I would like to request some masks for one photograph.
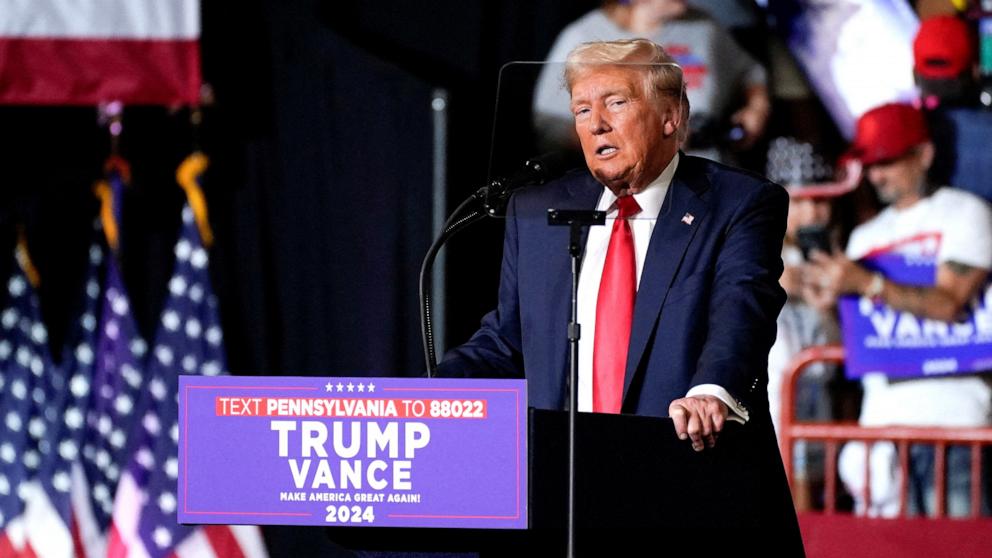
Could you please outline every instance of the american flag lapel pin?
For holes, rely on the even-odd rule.
[[[682,216],[681,222],[687,225],[691,225],[693,222],[695,217],[690,213],[687,212],[683,217]]]

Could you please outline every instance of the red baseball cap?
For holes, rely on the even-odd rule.
[[[913,44],[914,62],[914,69],[923,79],[949,79],[956,78],[974,65],[977,58],[977,49],[972,30],[964,20],[951,15],[942,15],[929,18],[922,21]]]
[[[930,140],[922,111],[908,104],[890,103],[870,110],[861,116],[857,122],[855,138],[847,155],[858,160],[864,165],[869,165],[903,156],[912,148]]]

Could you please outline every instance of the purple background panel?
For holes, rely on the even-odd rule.
[[[526,383],[522,380],[415,379],[401,378],[200,377],[180,377],[180,460],[178,520],[182,523],[208,523],[349,526],[431,527],[523,529],[527,527]],[[486,418],[443,418],[430,416],[430,403],[423,418],[373,418],[235,415],[218,414],[220,397],[263,398],[342,398],[412,400],[485,401]],[[290,459],[303,466],[302,438],[303,421],[318,421],[328,429],[327,456],[310,455],[311,466],[302,488],[295,486]],[[387,465],[385,471],[374,474],[374,480],[392,480],[393,465],[409,460],[409,489],[387,486],[379,491],[370,486],[365,472],[375,459]],[[397,458],[369,445],[364,436],[371,422],[383,429],[395,422],[398,434]],[[354,458],[339,458],[333,448],[333,424],[341,422],[343,445],[352,444],[351,425],[358,422],[363,436],[361,450]],[[423,424],[430,432],[430,441],[406,459],[403,429],[413,422]],[[341,488],[340,460],[359,465],[362,471],[361,488]],[[320,460],[327,460],[335,488],[313,487],[314,473]],[[273,421],[293,421],[297,429],[286,434],[286,456],[280,456],[280,433],[272,428]],[[303,495],[304,501],[290,500],[286,497]],[[340,522],[342,507],[349,520]]]

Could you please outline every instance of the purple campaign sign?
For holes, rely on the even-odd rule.
[[[986,286],[977,299],[968,306],[967,318],[951,323],[921,318],[907,312],[901,312],[863,297],[847,296],[840,301],[840,310],[847,364],[846,369],[848,377],[859,377],[870,372],[882,372],[892,379],[979,372],[992,369],[992,286]],[[929,235],[922,235],[883,251],[878,251],[863,259],[861,263],[895,281],[910,285],[931,286],[935,283],[936,263],[935,254],[939,239]]]
[[[180,422],[179,523],[193,523],[526,529],[527,525],[526,383],[522,380],[486,380],[399,378],[239,377],[180,376],[179,400]]]

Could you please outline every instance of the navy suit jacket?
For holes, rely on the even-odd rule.
[[[785,189],[760,177],[701,158],[682,155],[651,238],[636,297],[624,384],[623,413],[667,417],[669,404],[698,384],[717,384],[725,388],[754,418],[767,416],[767,354],[776,336],[776,318],[786,298],[778,281],[782,271],[781,250],[789,201]],[[439,376],[527,377],[529,405],[539,408],[564,409],[568,364],[567,325],[569,320],[571,283],[567,228],[547,225],[547,209],[594,209],[604,187],[585,170],[544,185],[520,191],[511,200],[507,215],[498,307],[484,317],[481,327],[467,343],[450,351],[439,366]],[[592,343],[591,336],[583,336],[581,343]]]

